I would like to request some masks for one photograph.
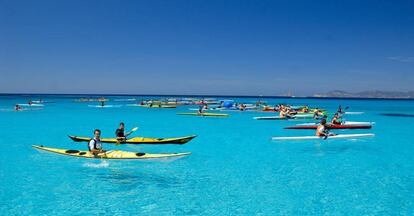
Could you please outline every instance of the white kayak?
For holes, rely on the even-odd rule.
[[[278,116],[262,116],[258,117],[253,117],[253,119],[258,120],[289,120],[286,118],[281,118]]]
[[[363,112],[345,112],[341,114],[345,115],[360,115],[365,113]]]
[[[370,134],[347,134],[328,136],[327,140],[328,139],[349,139],[367,137],[372,137],[376,135],[374,134],[368,133]],[[311,136],[298,136],[296,137],[272,137],[272,140],[321,140],[325,139],[325,137]]]
[[[356,122],[350,121],[346,121],[341,124],[342,125],[366,125],[371,126],[375,124],[375,122]],[[316,125],[320,124],[317,122],[313,122],[315,123],[310,123],[296,124],[299,126],[309,126]]]
[[[123,105],[103,105],[105,106],[97,105],[88,105],[88,107],[97,108],[118,108],[122,106]]]
[[[42,104],[17,104],[20,106],[27,106],[36,107],[34,106],[38,107],[45,106]]]
[[[308,118],[312,118],[313,116],[313,114],[298,114],[296,115],[295,115],[290,118],[282,118],[279,116],[267,116],[253,117],[253,119],[258,120],[286,120],[293,119]]]

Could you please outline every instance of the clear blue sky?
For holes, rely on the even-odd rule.
[[[97,0],[43,1],[0,0],[0,92],[73,93],[191,94],[213,94],[270,95],[281,94],[290,90],[295,94],[309,94],[337,89],[350,91],[371,90],[414,90],[414,1],[313,1],[227,1],[223,0],[155,1],[111,1]]]

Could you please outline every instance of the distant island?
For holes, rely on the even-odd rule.
[[[313,95],[314,97],[329,98],[327,97],[340,98],[374,98],[395,99],[414,99],[414,91],[403,92],[383,91],[365,91],[354,93],[338,90],[334,90],[336,91],[331,91],[327,93],[320,93]]]

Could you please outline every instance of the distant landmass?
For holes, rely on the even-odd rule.
[[[337,90],[326,93],[323,93],[315,94],[314,97],[325,97],[346,98],[377,98],[396,99],[414,99],[414,91],[402,92],[382,91],[365,91],[354,93],[343,91]]]

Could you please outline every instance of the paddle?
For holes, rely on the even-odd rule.
[[[125,137],[129,136],[129,135],[138,130],[138,127],[134,127],[131,131],[126,134]]]
[[[335,136],[337,135],[333,133],[329,133],[329,131],[328,130],[325,137],[324,138],[325,141],[329,136]]]

